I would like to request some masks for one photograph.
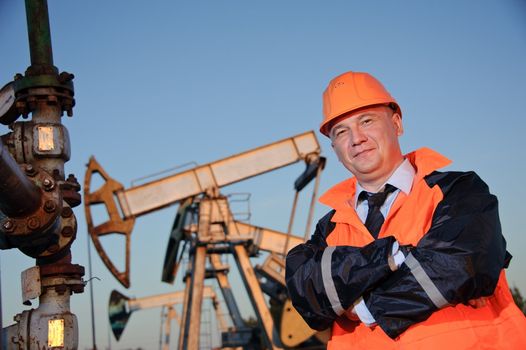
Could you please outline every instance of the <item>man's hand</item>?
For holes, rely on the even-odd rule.
[[[360,322],[360,320],[356,313],[355,314],[354,307],[351,307],[347,309],[344,315],[351,321]]]

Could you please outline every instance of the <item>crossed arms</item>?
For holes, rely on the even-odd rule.
[[[351,311],[355,303],[363,299],[368,310],[376,322],[389,337],[395,338],[412,325],[425,320],[434,312],[449,305],[454,305],[493,294],[502,268],[506,267],[511,257],[506,251],[506,243],[502,235],[498,213],[498,203],[496,197],[490,194],[487,185],[473,172],[436,172],[426,177],[426,181],[430,187],[438,184],[445,195],[435,210],[430,228],[416,246],[401,246],[404,263],[394,263],[392,255],[398,251],[398,242],[391,236],[379,239],[363,247],[341,246],[328,247],[326,238],[336,225],[330,221],[332,211],[318,222],[315,232],[309,241],[292,249],[286,257],[286,283],[294,306],[311,328],[322,330],[330,327],[336,318]]]

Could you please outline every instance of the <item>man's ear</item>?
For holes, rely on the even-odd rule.
[[[401,136],[403,133],[404,132],[402,119],[400,115],[401,114],[394,112],[396,113],[393,113],[392,117],[391,117],[396,130],[397,136]]]

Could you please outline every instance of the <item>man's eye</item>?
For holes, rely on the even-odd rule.
[[[372,121],[372,119],[368,118],[367,119],[363,119],[362,121],[362,125],[367,125],[371,123]]]
[[[344,129],[340,129],[336,131],[335,136],[337,137],[345,133],[347,131]]]

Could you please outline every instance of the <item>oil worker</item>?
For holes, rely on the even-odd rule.
[[[332,80],[323,94],[323,120],[319,131],[329,138],[339,160],[354,176],[331,188],[319,200],[333,209],[318,222],[311,240],[290,250],[286,260],[286,282],[294,306],[311,328],[320,330],[332,327],[329,349],[526,349],[526,319],[514,302],[507,283],[504,270],[511,259],[501,232],[497,198],[489,192],[488,187],[475,172],[441,172],[437,170],[451,163],[448,159],[428,148],[423,148],[407,154],[402,153],[398,138],[403,134],[402,111],[397,102],[377,79],[367,73],[347,72]]]

